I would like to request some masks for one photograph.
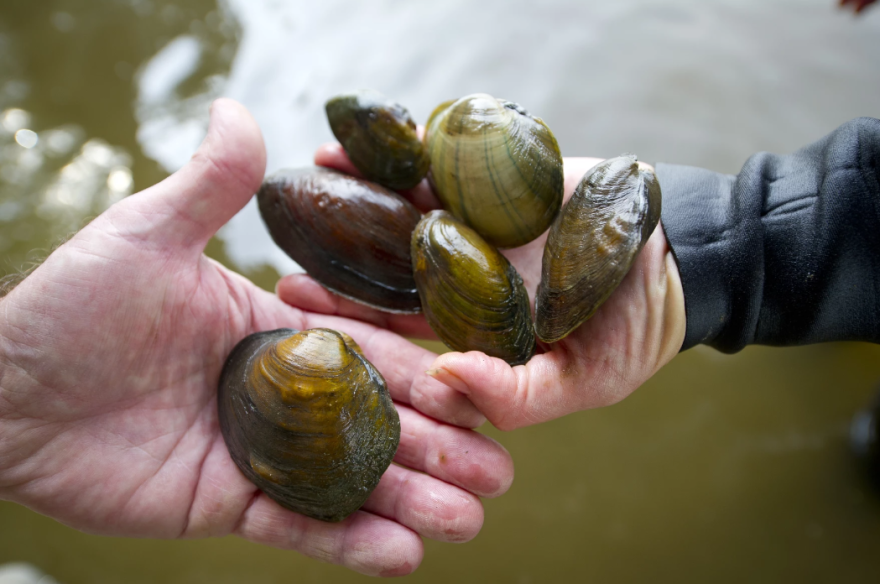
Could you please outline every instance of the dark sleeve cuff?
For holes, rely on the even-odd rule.
[[[762,152],[751,157],[738,175],[724,175],[693,167],[659,164],[655,167],[663,192],[662,224],[679,266],[685,297],[687,324],[682,350],[704,343],[724,352],[734,353],[749,344],[794,345],[834,340],[865,340],[880,343],[880,125],[880,120],[861,118],[845,124],[825,138],[787,157]]]
[[[731,195],[736,176],[725,175],[694,167],[658,163],[655,170],[663,192],[662,220],[665,232],[679,266],[686,306],[687,326],[682,350],[704,343],[714,343],[722,351],[737,344],[734,339],[724,342],[731,319],[757,318],[757,308],[750,305],[755,295],[738,293],[741,286],[751,289],[760,286],[761,271],[760,263],[740,256],[760,246],[760,231],[748,217],[759,218],[756,209],[740,210],[735,208],[738,203],[754,206],[754,201],[738,201]]]

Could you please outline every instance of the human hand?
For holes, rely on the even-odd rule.
[[[484,515],[478,496],[498,496],[510,486],[513,470],[508,453],[493,440],[460,426],[476,426],[484,420],[470,402],[443,389],[432,396],[431,419],[409,405],[414,380],[437,356],[394,334],[362,322],[310,313],[287,305],[201,254],[210,237],[252,197],[263,177],[266,154],[258,126],[243,107],[227,99],[214,103],[208,136],[189,164],[166,180],[113,206],[61,247],[0,302],[0,498],[18,502],[76,528],[98,534],[135,537],[190,538],[236,534],[253,541],[300,552],[368,574],[399,575],[413,571],[424,553],[420,535],[445,541],[465,541],[477,535]],[[396,459],[362,509],[339,524],[324,523],[283,509],[248,482],[233,464],[219,430],[215,398],[222,364],[234,345],[249,333],[280,328],[337,328],[352,336],[386,379],[400,415],[402,432]]]
[[[866,8],[875,2],[875,0],[840,0],[839,5],[841,8],[846,9],[852,8],[855,13],[859,14]]]
[[[659,224],[623,282],[593,317],[560,342],[549,345],[539,343],[540,352],[524,365],[512,367],[503,361],[475,351],[440,355],[425,374],[417,376],[411,396],[416,407],[429,412],[434,396],[454,392],[466,397],[499,429],[508,430],[549,420],[580,410],[610,405],[624,399],[677,354],[683,342],[685,330],[684,300],[677,265]],[[332,294],[303,274],[283,278],[276,287],[279,297],[290,304],[308,310],[360,319],[411,336],[431,337],[432,333],[423,316],[388,315],[362,306]],[[503,252],[520,273],[534,305],[534,295],[540,278],[545,234],[524,246]],[[565,201],[569,198],[585,172],[602,160],[593,158],[565,158]],[[316,163],[351,173],[357,173],[338,144],[321,146],[315,156]],[[426,182],[407,193],[422,210],[438,207]]]

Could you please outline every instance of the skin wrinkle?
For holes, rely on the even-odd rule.
[[[225,284],[226,296],[229,308],[226,313],[229,317],[227,330],[249,331],[254,330],[260,330],[254,325],[258,320],[255,311],[256,301],[246,290],[242,291],[232,273],[215,261],[208,259],[203,257],[199,260],[197,279],[200,286],[204,286],[209,266],[215,269],[215,273],[219,273]],[[226,339],[225,345],[232,346],[231,339]],[[240,317],[240,321],[233,321],[235,317]],[[209,263],[205,264],[206,259]]]
[[[525,419],[529,425],[539,422],[538,421],[535,410],[529,402],[535,400],[535,395],[539,392],[533,388],[542,384],[538,383],[532,383],[532,377],[527,368],[523,366],[513,367],[515,382],[515,396],[512,404],[519,404],[519,407],[508,408],[496,425],[501,429],[507,431],[512,430],[522,425],[518,419]],[[520,418],[508,423],[509,418],[514,415]]]
[[[255,487],[252,492],[248,501],[240,514],[238,519],[229,532],[235,534],[246,539],[250,539],[245,533],[245,524],[252,511],[253,507],[262,494],[262,491]],[[294,547],[297,547],[297,543],[294,541]]]
[[[399,461],[399,463],[412,468],[419,468],[418,460],[425,460],[427,453],[427,443],[422,443],[418,451],[412,452],[411,456],[407,454],[405,460]],[[403,436],[405,435],[414,439],[409,443],[417,443],[416,438],[420,436],[419,432],[409,431],[410,424],[405,424],[401,423],[401,442],[403,442]],[[395,460],[396,462],[398,457],[396,452]],[[401,458],[403,458],[404,454],[401,454]],[[401,452],[399,448],[397,452]]]
[[[209,441],[207,441],[196,466],[192,470],[192,474],[194,478],[193,482],[192,490],[189,496],[190,503],[183,517],[183,524],[177,537],[181,537],[187,532],[195,503],[198,490],[199,484],[202,479],[202,471],[205,463],[212,449],[213,444]],[[212,401],[209,397],[204,405],[201,413],[197,418],[204,418],[209,419],[213,417],[211,410],[213,406]],[[181,438],[172,450],[168,458],[168,462],[174,458],[180,458],[177,452],[180,445],[187,436],[187,431]],[[185,463],[181,463],[183,467],[189,470],[189,466]],[[197,424],[195,423],[191,426],[190,431],[196,428]]]
[[[24,451],[17,456],[15,455],[16,449],[10,450],[2,453],[2,457],[7,459],[1,467],[5,472],[6,476],[17,474],[21,474],[20,467],[24,466],[27,467],[30,462],[32,466],[32,460],[36,453],[42,449],[41,445],[28,444],[28,440],[22,440],[19,449]],[[20,437],[24,436],[28,433],[34,431],[38,433],[46,427],[51,427],[55,424],[47,423],[35,428],[26,428],[15,432],[16,436]],[[65,437],[67,430],[61,430],[52,433],[47,444]],[[0,474],[0,485],[9,488],[10,483],[7,483],[8,478],[5,478],[3,474]],[[26,478],[15,484],[25,484],[38,477]],[[23,474],[27,475],[27,469],[26,467]],[[37,463],[36,468],[43,468]]]
[[[104,234],[108,239],[121,242],[129,246],[135,255],[148,255],[153,252],[166,252],[168,248],[167,243],[161,240],[157,241],[153,233],[156,224],[174,219],[170,214],[157,212],[145,213],[133,199],[126,199],[111,207],[110,211],[104,215],[101,220],[113,232]],[[134,213],[145,218],[144,224],[154,227],[152,229],[141,229],[136,231],[132,228],[125,228],[118,223],[117,216],[123,210],[127,213]],[[133,221],[125,221],[131,226],[138,225]],[[155,216],[161,217],[161,221],[155,221]]]
[[[406,402],[415,405],[417,404],[425,406],[427,402],[432,402],[432,405],[438,405],[431,395],[426,395],[421,389],[421,385],[417,381],[420,376],[414,376],[406,392]],[[422,359],[422,368],[426,370],[430,367],[430,363],[424,363],[430,359],[433,363],[433,359],[432,355]]]
[[[408,497],[404,497],[404,492],[410,481],[403,481],[403,475],[395,473],[393,476],[394,485],[392,491],[394,495],[392,499],[394,503],[392,508],[392,512],[385,518],[403,517],[407,517],[407,507],[405,501],[408,502]],[[382,514],[373,510],[377,515],[383,516]]]
[[[34,486],[40,483],[50,482],[58,476],[52,467],[55,450],[59,449],[54,446],[57,442],[62,442],[61,451],[72,441],[77,442],[79,438],[76,434],[77,427],[68,423],[65,427],[60,428],[57,432],[53,432],[49,439],[41,444],[35,445],[34,452],[16,466],[25,466],[23,471],[25,475],[32,473],[31,477],[27,477],[19,484]],[[28,497],[11,499],[21,502],[27,501]],[[27,494],[25,489],[16,491],[20,494]],[[48,469],[54,472],[46,474]],[[68,433],[75,433],[71,438]],[[92,438],[98,438],[92,434]],[[37,472],[31,472],[31,468]],[[32,487],[32,491],[37,489]]]
[[[343,531],[341,537],[326,534],[330,529],[323,526],[317,527],[314,523],[310,523],[309,532],[321,533],[314,535],[310,535],[307,539],[308,543],[306,544],[310,557],[315,557],[325,562],[338,563],[349,566],[354,565],[349,559],[345,550],[350,549],[348,538],[353,536],[353,532],[349,531]],[[362,511],[358,513],[367,513]]]
[[[183,538],[221,536],[229,534],[240,519],[243,508],[251,499],[256,489],[239,472],[236,480],[224,480],[217,476],[206,476],[204,469],[207,461],[222,450],[221,457],[226,454],[225,445],[219,433],[216,417],[211,413],[207,434],[213,437],[208,444],[205,457],[199,467],[190,507],[186,514],[186,527],[178,537]],[[234,522],[229,524],[230,514],[224,512],[227,500],[236,499],[236,508],[243,496],[247,499],[242,501],[241,509],[235,509],[232,518]],[[246,494],[240,495],[242,484],[251,485]]]
[[[68,246],[77,254],[86,258],[93,258],[99,260],[101,264],[108,264],[123,265],[127,263],[127,261],[122,259],[117,259],[111,256],[102,255],[93,249],[94,246],[86,246],[78,245],[79,242],[75,239],[74,239],[65,244]],[[87,288],[93,288],[93,283],[81,277],[80,281],[90,284]],[[66,285],[70,285],[68,282]]]

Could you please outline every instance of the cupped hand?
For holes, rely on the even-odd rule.
[[[685,330],[684,300],[678,270],[661,225],[658,225],[623,282],[593,317],[561,341],[548,345],[539,343],[540,352],[524,365],[512,367],[503,361],[476,351],[464,353],[451,352],[441,355],[426,372],[416,376],[411,398],[414,405],[430,415],[437,407],[434,400],[441,395],[451,402],[456,394],[465,397],[499,429],[508,430],[554,419],[580,410],[610,405],[628,396],[678,353],[683,341]],[[325,290],[305,275],[294,275],[282,279],[276,289],[280,298],[294,306],[322,313],[354,318],[407,335],[430,338],[432,333],[423,316],[387,315],[343,299]],[[534,308],[534,295],[540,278],[545,234],[525,246],[503,251],[522,276]],[[602,159],[590,158],[565,158],[565,201],[569,198],[583,175]],[[357,173],[338,144],[327,144],[316,151],[316,163],[351,173]],[[424,211],[439,205],[424,180],[415,190],[405,193]]]
[[[290,306],[201,254],[209,238],[250,199],[264,177],[265,151],[258,126],[242,106],[227,99],[214,103],[208,136],[189,164],[163,182],[114,205],[56,251],[0,302],[0,498],[16,501],[83,531],[116,536],[187,538],[237,534],[253,541],[294,550],[368,574],[399,575],[415,570],[423,556],[422,536],[448,541],[466,541],[482,527],[483,511],[478,497],[503,494],[512,481],[512,462],[501,445],[468,429],[484,419],[471,403],[439,383],[431,399],[431,418],[412,407],[414,384],[437,356],[392,333],[362,322],[314,313]],[[219,431],[216,402],[217,381],[226,355],[246,334],[278,328],[330,327],[349,333],[384,375],[401,417],[402,435],[395,461],[363,508],[339,524],[323,523],[283,509],[251,485],[233,464]]]

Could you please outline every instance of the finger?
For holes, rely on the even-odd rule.
[[[581,409],[581,399],[574,399],[582,393],[584,380],[570,380],[563,373],[565,368],[558,365],[558,353],[547,353],[533,357],[526,365],[512,367],[501,359],[490,357],[480,352],[473,351],[465,353],[449,353],[439,356],[427,374],[436,380],[462,393],[485,415],[493,425],[502,430],[510,430],[550,420]]]
[[[429,375],[466,396],[498,428],[508,430],[549,420],[580,410],[611,405],[626,397],[673,357],[681,346],[685,329],[684,302],[675,262],[666,242],[662,227],[658,225],[629,274],[596,314],[563,340],[550,346],[549,352],[534,356],[526,365],[512,367],[503,361],[478,352],[443,354],[432,366]]]
[[[582,355],[578,358],[571,358],[570,353],[557,347],[553,351],[535,356],[525,365],[512,367],[502,360],[474,351],[466,353],[447,353],[439,357],[427,374],[440,382],[462,393],[500,430],[510,430],[551,420],[581,410],[610,405],[621,400],[635,388],[633,381],[624,375],[615,367],[608,364],[603,355],[597,362],[589,355]]]
[[[478,427],[486,419],[465,396],[445,384],[428,379],[426,372],[436,357],[434,353],[418,346],[393,333],[359,321],[327,315],[304,313],[305,328],[325,327],[346,332],[358,343],[365,355],[382,374],[386,381],[392,398],[396,401],[411,405],[426,415],[448,423],[467,428]]]
[[[234,533],[254,542],[284,549],[296,550],[311,558],[341,565],[361,573],[373,576],[398,576],[408,574],[417,568],[423,558],[423,543],[416,533],[394,521],[363,511],[358,511],[339,523],[330,523],[317,520],[286,510],[262,493],[258,493],[243,515]]]
[[[362,173],[352,163],[342,146],[338,143],[326,143],[317,149],[314,158],[315,165],[332,168],[356,177],[363,177]],[[408,199],[417,209],[424,213],[442,207],[430,187],[427,180],[423,180],[415,187],[411,189],[400,191],[401,195]]]
[[[281,300],[290,305],[308,311],[323,314],[341,316],[371,323],[379,327],[410,337],[429,339],[437,338],[422,314],[408,315],[383,312],[344,298],[326,289],[306,274],[293,274],[281,278],[276,286],[276,293]]]
[[[135,196],[125,199],[113,209],[116,215],[112,220],[130,236],[152,241],[170,248],[188,247],[200,253],[209,239],[234,215],[242,208],[259,188],[265,169],[266,154],[260,130],[255,121],[242,105],[230,99],[217,99],[211,107],[211,119],[207,135],[198,150],[185,166],[165,180]]]
[[[318,147],[314,156],[314,163],[318,166],[328,167],[350,175],[361,178],[363,177],[362,173],[356,168],[347,155],[341,144],[335,142],[324,144]]]
[[[482,497],[496,497],[506,493],[513,481],[514,467],[510,455],[504,447],[493,439],[476,432],[440,423],[402,405],[397,405],[401,422],[401,438],[394,462],[425,473],[443,481],[453,484]]]
[[[484,520],[483,507],[478,497],[457,487],[423,474],[397,466],[391,465],[383,475],[379,484],[364,505],[363,509],[402,524],[423,536],[440,541],[456,543],[472,540],[479,532]]]

